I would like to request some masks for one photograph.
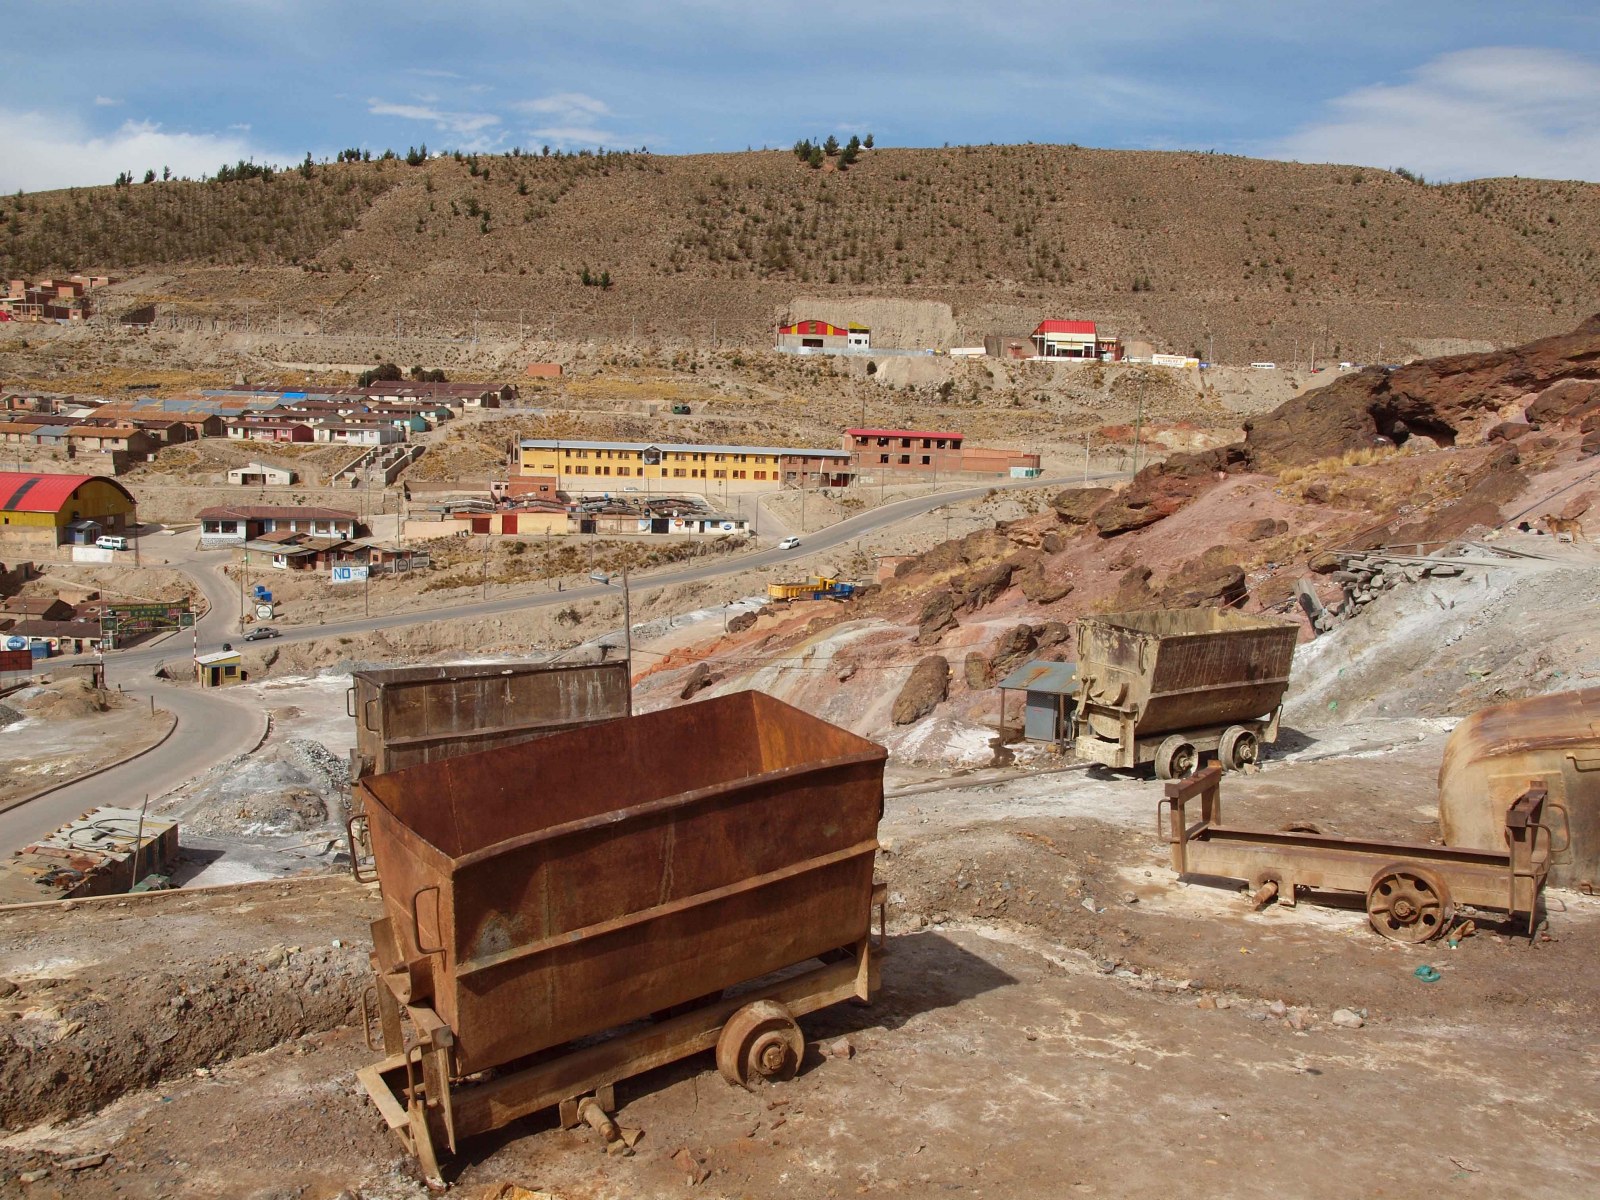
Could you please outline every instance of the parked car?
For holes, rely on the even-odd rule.
[[[244,640],[249,641],[262,640],[279,637],[281,632],[269,626],[260,626],[245,634]]]
[[[780,550],[788,550],[798,548],[801,544],[800,538],[794,536],[789,536],[780,541],[777,548]]]
[[[113,535],[101,535],[96,540],[97,548],[119,551],[125,551],[131,548],[129,539],[123,536]]]

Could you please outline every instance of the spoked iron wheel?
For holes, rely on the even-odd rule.
[[[1260,743],[1256,733],[1242,726],[1233,726],[1224,732],[1219,745],[1218,757],[1227,770],[1242,771],[1256,764],[1260,757]]]
[[[1399,942],[1418,943],[1440,935],[1448,928],[1454,914],[1454,906],[1446,882],[1435,870],[1412,864],[1395,864],[1379,871],[1374,876],[1368,892],[1367,910],[1372,927],[1383,936]]]

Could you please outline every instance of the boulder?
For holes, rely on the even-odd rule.
[[[1126,570],[1119,580],[1117,590],[1112,601],[1115,611],[1127,611],[1145,608],[1152,600],[1152,592],[1148,585],[1153,572],[1149,566],[1137,565]]]
[[[1061,576],[1051,576],[1041,563],[1017,574],[1016,581],[1024,596],[1031,602],[1038,604],[1049,604],[1061,599],[1074,589],[1073,581]]]
[[[920,613],[918,633],[915,640],[921,645],[929,645],[937,642],[944,631],[956,625],[954,598],[948,591],[940,590],[929,596]]]
[[[680,692],[680,698],[684,700],[690,699],[699,692],[713,685],[714,681],[709,665],[703,661],[696,664],[689,673]]]
[[[1562,519],[1575,519],[1580,518],[1588,512],[1592,506],[1596,495],[1594,491],[1585,491],[1567,502],[1563,507],[1559,515]]]
[[[991,687],[994,681],[993,667],[990,659],[979,651],[972,651],[967,654],[964,664],[965,681],[970,690],[983,690]]]
[[[908,725],[929,713],[948,696],[949,664],[946,658],[940,655],[930,655],[917,663],[894,701],[891,718],[894,725]]]
[[[754,626],[758,619],[758,612],[748,610],[731,617],[727,622],[727,632],[732,633],[740,633]]]
[[[1010,562],[1001,562],[978,568],[958,578],[952,585],[958,597],[955,607],[959,610],[970,611],[987,606],[1010,586],[1015,565]]]
[[[1050,502],[1059,520],[1068,525],[1083,525],[1088,523],[1096,510],[1108,501],[1114,493],[1109,487],[1067,489],[1057,494]]]
[[[1036,648],[1036,641],[1032,626],[1025,624],[1018,624],[1002,632],[996,640],[991,657],[991,668],[997,676],[1005,675],[1022,662]]]
[[[1237,522],[1229,527],[1229,533],[1237,542],[1255,542],[1286,534],[1289,527],[1286,521],[1266,518]]]
[[[1043,650],[1069,641],[1072,635],[1072,627],[1063,621],[1048,621],[1031,627],[1037,650]]]
[[[1532,432],[1534,427],[1524,422],[1501,422],[1491,427],[1485,435],[1485,440],[1490,442],[1501,441],[1514,441]]]
[[[1537,428],[1559,424],[1565,418],[1600,398],[1600,384],[1590,380],[1567,379],[1558,382],[1543,390],[1534,401],[1527,406],[1525,414],[1530,425]]]
[[[1242,601],[1247,595],[1245,572],[1238,565],[1223,565],[1192,572],[1181,566],[1167,579],[1161,595],[1163,603],[1174,608],[1228,606]]]
[[[1066,545],[1066,538],[1058,531],[1051,531],[1044,534],[1040,545],[1042,550],[1048,554],[1056,554],[1062,551]]]

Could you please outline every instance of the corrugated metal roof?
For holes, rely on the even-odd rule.
[[[1050,334],[1069,334],[1095,336],[1097,332],[1096,323],[1091,321],[1062,320],[1048,319],[1040,322],[1033,335]]]
[[[1053,694],[1074,694],[1078,691],[1077,664],[1035,660],[1018,667],[997,684],[998,688],[1046,692]]]
[[[520,447],[534,449],[607,450],[640,451],[653,448],[668,453],[702,453],[779,455],[848,458],[847,451],[835,449],[806,449],[760,446],[679,443],[618,442],[566,438],[562,439],[521,439]]]
[[[40,474],[9,472],[0,472],[0,510],[21,512],[50,513],[59,512],[82,485],[98,479],[123,492],[131,502],[133,498],[122,485],[109,478],[80,474]]]

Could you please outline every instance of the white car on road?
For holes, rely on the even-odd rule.
[[[790,536],[781,540],[776,547],[780,550],[789,550],[797,548],[801,545],[800,539],[795,536]]]

